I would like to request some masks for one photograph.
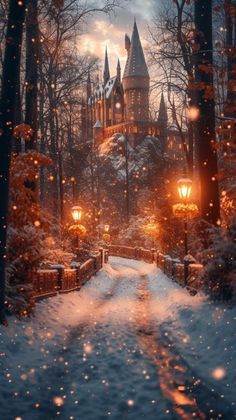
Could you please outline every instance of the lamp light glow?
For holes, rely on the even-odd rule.
[[[192,189],[192,180],[188,178],[180,178],[177,183],[178,187],[178,191],[180,199],[185,200],[186,200],[190,197]]]
[[[81,220],[82,214],[82,208],[79,206],[73,206],[71,210],[72,215],[73,219],[75,222],[79,222]]]
[[[107,234],[109,232],[110,226],[107,224],[105,224],[104,226],[104,230]]]

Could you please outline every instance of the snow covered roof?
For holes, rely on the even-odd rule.
[[[114,88],[116,80],[117,80],[117,76],[114,76],[108,80],[105,86],[101,83],[98,84],[93,92],[93,93],[88,100],[88,104],[91,105],[92,103],[96,103],[97,101],[102,99],[104,96],[107,100],[109,98]]]
[[[103,126],[100,120],[97,120],[93,127],[94,128],[102,128]]]
[[[117,76],[113,76],[115,77],[110,78],[105,87],[104,92],[105,90],[105,96],[107,100],[110,96],[114,87],[116,79],[117,79]]]

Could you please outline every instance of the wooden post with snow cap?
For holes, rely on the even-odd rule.
[[[101,255],[101,267],[105,266],[104,265],[105,260],[104,262],[105,257],[104,248],[101,247],[99,250]]]
[[[56,264],[51,266],[51,269],[56,270],[57,270],[58,274],[58,278],[57,287],[58,291],[62,289],[62,283],[64,272],[65,267],[63,265],[59,264]]]
[[[155,248],[152,248],[153,262],[153,263],[157,263],[157,252]]]

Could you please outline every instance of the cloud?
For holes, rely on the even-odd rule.
[[[108,17],[107,15],[93,17],[89,23],[88,29],[88,33],[81,35],[80,46],[84,53],[88,52],[101,58],[101,67],[103,66],[104,52],[107,45],[108,50],[110,70],[111,76],[116,73],[117,60],[120,59],[121,67],[123,71],[127,56],[124,44],[125,33],[131,36],[132,32],[134,17],[136,17],[136,19],[142,44],[145,49],[146,41],[144,38],[145,27],[150,20],[155,6],[155,0],[131,0],[125,7],[117,9],[115,13]]]

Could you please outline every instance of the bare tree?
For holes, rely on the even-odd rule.
[[[63,202],[62,196],[66,186],[62,187],[61,182],[66,182],[61,172],[65,173],[68,160],[72,163],[75,175],[75,166],[78,174],[82,159],[76,162],[74,157],[78,157],[79,153],[75,153],[76,149],[81,151],[81,144],[85,145],[80,156],[84,156],[84,152],[87,148],[87,139],[82,138],[84,135],[82,127],[83,97],[84,85],[89,71],[95,69],[98,60],[94,57],[83,56],[79,48],[79,38],[84,28],[84,24],[88,18],[96,13],[110,13],[119,5],[121,1],[110,1],[106,0],[101,3],[70,0],[66,0],[59,11],[55,11],[54,7],[48,7],[47,2],[42,2],[39,19],[40,31],[40,62],[39,66],[40,80],[40,112],[39,119],[40,123],[41,143],[44,150],[48,150],[53,161],[53,166],[51,170],[51,193],[53,204],[53,212],[56,216],[58,209],[59,191],[60,193],[60,202]],[[79,116],[80,121],[72,116],[69,108],[73,108],[73,114]]]
[[[0,194],[1,198],[0,213],[0,301],[0,322],[4,322],[5,318],[4,313],[5,273],[5,260],[7,232],[7,217],[8,209],[9,187],[9,171],[11,159],[11,144],[13,129],[14,114],[17,88],[17,72],[19,72],[20,65],[23,25],[25,17],[25,1],[9,0],[9,10],[7,27],[4,59],[3,66],[2,87],[0,107],[0,130],[1,134],[0,151]]]
[[[192,9],[187,0],[177,0],[174,2],[163,2],[160,10],[153,21],[153,25],[149,27],[149,32],[151,41],[151,45],[149,49],[150,63],[156,70],[157,77],[152,84],[152,89],[160,92],[166,92],[166,96],[168,100],[168,107],[172,116],[173,121],[179,132],[186,158],[188,170],[192,173],[193,167],[193,141],[194,135],[192,122],[186,117],[186,109],[194,103],[194,92],[191,87],[194,71],[193,45],[194,37],[194,23]],[[188,139],[185,133],[188,128]]]
[[[25,110],[25,123],[30,126],[32,130],[32,134],[30,140],[26,144],[26,150],[31,149],[35,149],[37,146],[38,115],[37,91],[38,89],[38,64],[39,56],[38,58],[39,39],[38,16],[38,0],[28,0],[27,3],[26,26],[26,68],[25,83],[26,87]]]

